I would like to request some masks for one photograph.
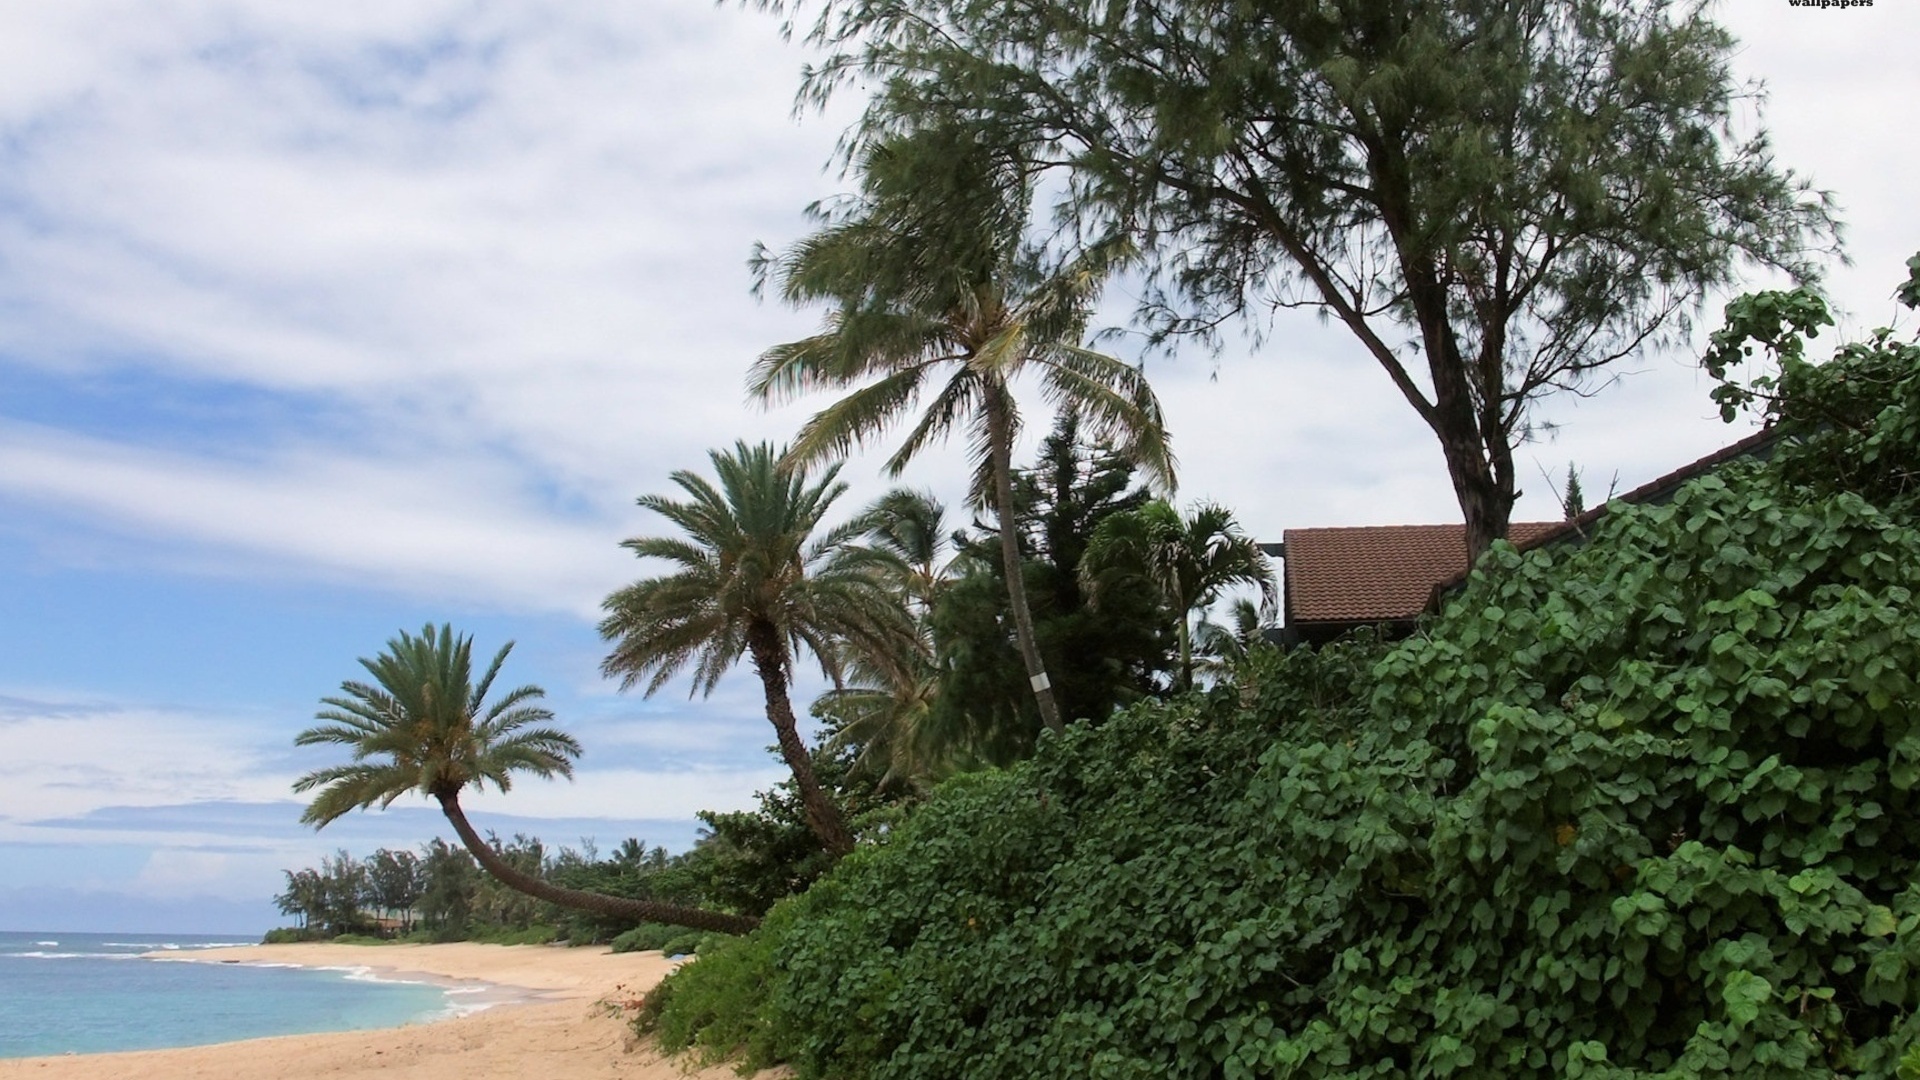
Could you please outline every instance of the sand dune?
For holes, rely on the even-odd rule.
[[[0,1080],[86,1078],[129,1080],[342,1080],[377,1077],[386,1080],[460,1080],[520,1078],[536,1080],[721,1080],[735,1075],[726,1068],[686,1072],[681,1062],[665,1060],[650,1048],[635,1046],[625,1021],[608,1014],[599,1002],[631,1000],[659,981],[673,966],[657,953],[612,955],[606,949],[458,944],[378,947],[305,944],[224,949],[209,955],[209,962],[291,963],[312,966],[365,966],[380,972],[426,975],[448,980],[475,980],[518,989],[519,1003],[502,1004],[465,1017],[380,1030],[278,1037],[200,1047],[107,1054],[0,1060]]]

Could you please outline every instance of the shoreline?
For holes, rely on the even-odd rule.
[[[394,963],[383,962],[387,953],[394,950],[432,948],[437,946],[405,945],[353,945],[318,942],[283,945],[253,945],[161,950],[139,954],[142,960],[166,963],[218,964],[264,968],[284,968],[343,973],[345,980],[432,987],[441,991],[445,1004],[439,1012],[390,1026],[397,1027],[455,1019],[500,1007],[557,999],[560,990],[507,983],[495,979],[446,973],[442,968],[472,966],[472,961],[462,964],[404,955]],[[603,947],[584,947],[584,954],[607,954]],[[325,953],[318,956],[307,955],[316,946]]]
[[[546,1080],[715,1080],[736,1075],[727,1067],[692,1071],[638,1043],[624,1019],[598,1004],[639,997],[678,965],[657,953],[613,954],[604,947],[506,946],[465,943],[379,946],[307,943],[223,948],[185,957],[186,949],[146,955],[157,961],[291,966],[350,970],[502,995],[481,1009],[384,1028],[270,1037],[179,1048],[0,1060],[0,1078],[167,1080],[274,1080],[295,1075],[307,1080],[354,1080],[377,1076],[407,1080],[471,1080],[473,1076],[542,1078]]]

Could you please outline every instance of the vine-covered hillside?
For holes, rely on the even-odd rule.
[[[1232,685],[1046,739],[1031,762],[950,782],[882,844],[865,845],[808,892],[779,906],[759,932],[705,956],[655,995],[644,1018],[669,1041],[834,1078],[1628,1077],[1891,1077],[1920,1032],[1920,705],[1920,542],[1913,477],[1920,427],[1920,353],[1883,336],[1818,367],[1795,362],[1752,392],[1789,434],[1771,460],[1739,462],[1686,487],[1665,505],[1614,508],[1584,541],[1525,554],[1498,547],[1441,614],[1410,641],[1259,658]],[[1793,320],[1740,326],[1720,344],[1785,346]]]

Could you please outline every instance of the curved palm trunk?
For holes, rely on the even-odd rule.
[[[787,666],[779,632],[763,619],[755,619],[748,628],[747,645],[763,687],[768,718],[775,729],[781,754],[792,773],[810,826],[827,852],[837,858],[851,852],[855,842],[839,810],[826,795],[813,771],[811,757],[799,734],[787,690]]]
[[[560,906],[612,917],[671,924],[701,930],[738,934],[748,933],[760,924],[757,918],[608,895],[560,887],[520,871],[505,862],[477,833],[467,819],[455,793],[435,796],[465,847],[488,873],[507,886],[528,895]]]
[[[1057,732],[1065,730],[1043,661],[1037,648],[1031,612],[1024,586],[1023,563],[1020,555],[1011,474],[1011,426],[1003,387],[989,386],[984,395],[1001,547],[1018,647],[1027,671],[1041,718],[1048,728]]]

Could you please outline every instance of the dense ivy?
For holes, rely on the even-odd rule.
[[[1846,406],[1865,423],[1804,425],[1770,463],[1736,462],[1656,506],[1614,507],[1586,541],[1523,554],[1498,545],[1440,616],[1389,651],[1362,644],[1259,660],[1237,689],[1136,708],[1103,727],[1045,739],[1034,761],[948,784],[883,844],[862,849],[805,894],[778,907],[760,932],[676,975],[650,1003],[647,1020],[668,1040],[824,1078],[1586,1077],[1893,1077],[1920,1034],[1920,718],[1913,681],[1920,675],[1920,538],[1911,494],[1920,365],[1883,336],[1830,368],[1831,380],[1872,372],[1878,409],[1862,407],[1810,366],[1787,380],[1786,394]]]

